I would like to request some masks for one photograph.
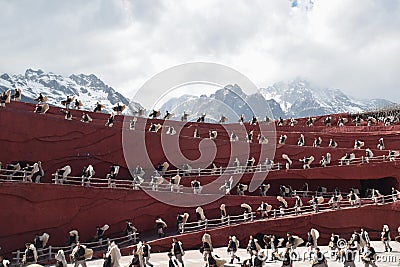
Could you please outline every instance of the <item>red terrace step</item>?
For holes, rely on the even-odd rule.
[[[290,126],[277,126],[276,129],[280,132],[295,132],[293,131],[302,132],[328,132],[332,131],[337,132],[341,132],[354,131],[352,132],[367,131],[373,132],[380,131],[399,131],[400,129],[399,125],[394,125],[386,127],[379,124],[373,126],[367,127],[362,126],[358,127],[354,126],[354,123],[348,122],[345,127],[335,127],[337,126],[327,127],[323,124],[323,120],[326,116],[316,116],[316,121],[313,127],[305,126],[305,123],[308,118],[297,118],[298,124],[292,127]],[[201,137],[208,137],[208,130],[216,130],[219,134],[224,132],[225,127],[230,127],[239,131],[243,130],[243,126],[237,123],[223,125],[219,124],[205,123],[187,122],[185,127],[191,130],[180,134],[184,136],[193,136],[193,132],[194,128],[198,128],[205,136]],[[99,113],[95,113],[85,110],[76,110],[70,109],[71,113],[74,119],[80,119],[83,112],[87,113],[93,118],[95,123],[104,124],[109,116],[109,114]],[[34,104],[18,102],[12,102],[6,106],[6,109],[18,110],[23,111],[33,112],[35,106]],[[148,119],[139,117],[137,123],[140,124],[146,121],[147,123],[146,130],[150,123],[157,123],[175,126],[180,125],[182,122],[168,120],[166,121],[159,119]],[[48,115],[52,115],[63,118],[65,116],[60,111],[61,107],[51,106],[49,110],[46,114]],[[341,117],[345,117],[348,118],[349,114],[334,114],[330,115],[326,115],[332,117],[332,125],[336,125],[337,119]],[[116,127],[120,127],[124,117],[116,115],[115,120]],[[247,131],[258,128],[257,126],[253,126],[246,123],[244,125]],[[259,133],[255,130],[255,136]],[[129,117],[127,117],[127,122],[129,122]]]
[[[391,162],[387,161],[385,162],[364,164],[337,166],[331,166],[323,168],[313,168],[306,170],[301,169],[293,170],[295,169],[276,171],[278,170],[269,171],[268,176],[262,173],[251,173],[228,175],[223,175],[218,182],[214,182],[218,176],[197,176],[183,177],[180,184],[188,187],[193,180],[200,181],[203,187],[204,193],[217,193],[225,180],[229,180],[231,175],[237,182],[239,178],[241,183],[248,184],[254,179],[271,184],[271,188],[268,194],[277,194],[279,189],[279,185],[290,185],[295,189],[302,188],[304,182],[308,182],[310,186],[310,190],[316,190],[318,185],[326,187],[331,191],[336,187],[343,191],[347,191],[352,188],[362,188],[364,184],[369,183],[369,188],[375,188],[383,192],[389,193],[392,186],[397,188],[400,181],[399,173],[400,165],[400,161]],[[204,187],[204,185],[212,183],[211,187]],[[236,188],[230,192],[236,193]],[[252,194],[259,194],[257,191]]]
[[[189,221],[195,221],[195,207],[190,208],[170,206],[148,196],[145,192],[119,189],[97,188],[90,188],[78,186],[45,184],[13,183],[3,182],[0,188],[0,208],[5,218],[14,218],[12,226],[6,221],[0,222],[0,227],[8,230],[0,235],[0,243],[4,244],[3,249],[6,253],[17,249],[27,241],[31,240],[35,233],[48,232],[51,237],[49,245],[64,245],[67,239],[68,232],[74,229],[78,229],[81,240],[89,240],[94,236],[96,226],[107,224],[111,227],[106,233],[105,237],[120,234],[125,228],[125,220],[131,220],[137,229],[141,232],[154,230],[154,220],[157,215],[161,216],[169,225],[168,232],[176,230],[176,215],[185,212],[190,214]],[[243,210],[240,205],[247,202],[255,211],[263,200],[275,208],[279,206],[275,197],[246,197],[231,195],[233,196],[225,196],[214,202],[203,206],[207,218],[220,218],[219,208],[222,203],[226,204],[228,214],[233,215],[242,214]],[[158,193],[168,198],[176,199],[177,195],[173,193]],[[191,200],[198,198],[199,202],[207,195],[190,195]],[[294,206],[294,199],[287,198],[289,207]],[[18,208],[10,209],[10,205]],[[185,195],[178,195],[184,199]],[[396,210],[398,217],[400,213]],[[331,180],[334,184],[336,180]]]
[[[0,131],[0,140],[8,140],[8,145],[3,147],[7,149],[0,156],[0,161],[7,162],[18,160],[24,161],[42,161],[46,176],[42,181],[52,181],[50,176],[58,168],[68,165],[72,166],[72,175],[80,175],[82,168],[90,164],[94,165],[98,177],[104,177],[109,171],[111,165],[121,165],[120,177],[129,177],[121,144],[122,140],[121,131],[117,127],[109,128],[102,125],[108,114],[93,114],[93,116],[105,117],[99,124],[85,124],[78,121],[64,121],[62,114],[35,114],[21,110],[12,110],[8,108],[13,105],[28,106],[28,104],[18,103],[12,103],[3,110],[0,125],[2,129],[10,129],[13,134],[8,131]],[[302,147],[283,145],[278,145],[275,161],[283,162],[280,156],[284,153],[289,155],[295,162],[293,167],[301,167],[297,159],[314,155],[316,165],[319,160],[326,152],[331,152],[334,163],[347,152],[353,152],[352,149],[345,150],[341,148],[329,150],[325,148]],[[228,141],[218,139],[211,141],[204,152],[212,151],[215,143],[218,148],[215,161],[218,166],[226,166],[229,162],[231,149],[235,150],[234,156],[238,156],[241,162],[245,162],[249,156],[245,153],[240,153],[248,148],[248,144],[241,142],[232,143]],[[160,134],[146,132],[146,148],[150,153],[151,165],[156,165],[167,160],[164,154],[160,152]],[[132,138],[127,143],[127,147],[134,149],[133,166],[139,165],[146,168],[142,155],[147,152],[137,150],[139,146],[143,141],[143,134],[139,131],[128,131]],[[194,160],[200,156],[199,143],[206,140],[186,137],[180,137],[180,148],[188,159]],[[256,157],[263,151],[268,151],[270,147],[252,143],[250,147],[250,157],[255,156],[256,164],[270,156],[265,155],[261,158]],[[361,157],[366,151],[360,150],[355,152],[357,157]],[[387,142],[397,139],[397,135],[393,135]],[[355,137],[351,136],[349,143],[353,143]],[[179,165],[186,163],[186,159],[182,159]],[[27,127],[31,136],[27,136]],[[307,171],[302,174],[307,178]],[[164,140],[170,140],[167,135]],[[52,151],[47,154],[43,151]]]
[[[368,232],[371,239],[376,240],[380,239],[380,232],[384,224],[388,224],[390,229],[397,229],[397,223],[400,218],[400,202],[390,203],[391,204],[365,206],[360,208],[344,209],[333,211],[323,211],[316,214],[311,214],[242,223],[238,225],[223,227],[206,231],[211,235],[213,246],[217,247],[226,246],[229,235],[235,235],[240,242],[242,248],[248,245],[249,235],[256,235],[257,233],[268,234],[273,234],[278,237],[286,237],[287,232],[297,235],[307,241],[307,232],[312,228],[316,229],[321,233],[317,244],[327,245],[329,241],[331,233],[338,234],[347,240],[349,240],[354,230],[359,230],[363,228]],[[182,242],[184,250],[195,249],[199,249],[201,245],[201,239],[204,231],[187,233],[176,236],[178,240]],[[166,252],[171,249],[172,237],[168,237],[148,242],[151,246],[153,252]],[[127,255],[131,253],[134,248],[131,247],[121,249],[122,255]],[[392,233],[393,240],[395,233]]]
[[[14,159],[34,161],[40,159],[44,162],[43,166],[47,175],[45,180],[50,181],[49,174],[54,173],[57,168],[70,164],[73,168],[73,175],[79,175],[84,165],[93,164],[97,173],[101,176],[108,173],[110,166],[116,164],[122,166],[120,176],[129,177],[123,157],[122,150],[119,146],[121,142],[121,132],[116,128],[108,128],[101,124],[93,124],[87,125],[77,121],[64,121],[60,115],[54,118],[47,114],[19,113],[17,118],[15,112],[2,111],[2,118],[0,124],[7,128],[16,120],[20,123],[13,126],[13,147],[0,156],[0,160],[5,162]],[[355,152],[352,150],[334,149],[278,145],[275,161],[282,161],[281,154],[285,153],[295,160],[294,167],[302,167],[297,160],[305,156],[313,155],[317,164],[322,155],[330,151],[334,162],[346,153]],[[212,142],[217,144],[218,149],[215,163],[219,166],[226,166],[230,158],[229,152],[231,147],[241,151],[247,148],[248,144],[242,142],[230,143],[229,141],[217,139]],[[153,165],[163,162],[167,160],[162,153],[158,153],[160,145],[160,134],[146,133],[146,140],[147,146]],[[200,139],[182,137],[180,144],[184,154],[190,159],[195,159],[201,154],[197,149]],[[262,151],[268,150],[269,146],[263,146],[256,144],[250,144],[251,152],[250,156],[257,158],[256,163],[266,160],[264,158],[258,159],[257,155]],[[136,141],[140,142],[141,132],[132,131],[133,138],[132,143],[128,143],[128,147],[138,148]],[[26,125],[30,125],[30,131],[36,138],[25,140]],[[58,126],[51,128],[52,133],[45,131],[53,122]],[[356,150],[356,156],[360,157],[366,152],[363,150]],[[247,161],[247,154],[242,159],[239,152],[238,156],[241,162]],[[398,138],[396,133],[387,143]],[[10,138],[7,132],[3,132],[5,139]],[[43,153],[43,150],[52,151],[51,158],[49,153]],[[136,157],[137,163],[141,165],[140,157]],[[102,117],[107,114],[94,114]],[[383,152],[375,151],[376,155]],[[353,143],[354,136],[349,143]],[[138,152],[139,155],[146,152]],[[31,119],[35,120],[33,125]],[[182,160],[181,164],[186,163]]]
[[[296,146],[301,133],[303,134],[305,139],[305,146],[313,146],[314,139],[320,137],[322,138],[322,143],[321,147],[327,147],[331,138],[338,143],[338,148],[353,148],[355,140],[363,141],[365,143],[363,148],[376,149],[380,138],[384,138],[385,150],[396,150],[400,149],[399,145],[398,140],[400,136],[400,129],[397,125],[394,129],[388,131],[382,130],[361,131],[344,132],[333,129],[329,131],[322,133],[311,132],[293,131],[280,131],[279,127],[276,135],[278,139],[282,135],[287,135],[287,138],[285,144],[290,145]]]
[[[47,230],[56,242],[65,242],[67,232],[79,226],[82,238],[90,239],[94,233],[94,227],[106,221],[116,231],[123,229],[125,219],[138,219],[137,228],[153,227],[148,223],[154,220],[154,214],[159,213],[171,223],[175,225],[175,215],[184,209],[166,206],[151,199],[142,191],[137,192],[108,189],[98,189],[66,186],[22,184],[6,186],[7,182],[0,187],[1,199],[0,206],[4,212],[3,216],[14,218],[17,223],[10,225],[0,225],[4,229],[9,229],[8,233],[0,236],[0,243],[17,248],[27,240],[31,240],[34,233]],[[47,114],[33,114],[34,105],[14,102],[0,110],[0,136],[2,151],[0,158],[1,162],[22,161],[42,161],[46,176],[42,181],[50,181],[50,175],[67,164],[72,166],[73,175],[79,173],[83,166],[93,163],[98,177],[108,173],[111,165],[121,165],[120,177],[129,177],[121,145],[122,138],[121,134],[122,116],[116,118],[115,127],[110,128],[104,126],[109,114],[89,113],[94,120],[91,124],[80,123],[81,111],[71,111],[77,120],[67,121],[57,107],[51,107]],[[303,182],[308,179],[318,182],[324,180],[334,183],[352,183],[360,179],[373,179],[393,176],[398,184],[398,163],[388,163],[354,166],[319,168],[308,170],[290,170],[286,172],[275,172],[267,179],[278,180],[283,183],[294,180]],[[180,143],[184,154],[191,159],[196,159],[200,154],[198,143],[203,140],[190,137],[194,126],[204,131],[213,130],[223,131],[223,125],[187,123],[188,137],[183,136]],[[160,150],[160,134],[146,133],[146,149],[151,152],[152,166],[165,161],[166,157]],[[347,133],[347,126],[341,129],[324,127],[327,132],[320,136],[324,139],[332,132],[344,137],[350,143],[354,142],[355,135],[367,136],[366,129],[373,131],[374,127],[348,127],[351,131],[360,130],[360,133]],[[231,144],[228,140],[218,139],[214,141],[218,148],[217,155],[217,163],[222,164],[228,161],[231,145],[240,150],[248,145],[244,143]],[[130,131],[134,137],[127,144],[134,154],[133,161],[134,165],[142,163],[144,152],[137,149],[143,141],[140,131]],[[277,151],[285,151],[294,158],[301,158],[310,152],[314,154],[318,161],[317,154],[327,150],[314,148],[298,148],[284,146]],[[388,145],[397,138],[398,125],[382,129],[378,134],[388,134]],[[207,209],[212,217],[218,216],[220,202],[214,202]],[[232,196],[222,200],[229,200],[234,207],[239,206],[244,198]],[[251,155],[259,153],[263,146],[251,143]],[[253,205],[258,205],[262,198],[245,198]],[[306,129],[302,126],[295,126],[289,130]],[[332,153],[334,157],[339,156],[343,150]],[[19,209],[11,210],[8,207],[16,205]],[[105,212],[111,213],[106,219]],[[234,124],[239,130],[240,124]],[[245,175],[243,179],[248,179],[249,175]],[[390,131],[397,131],[393,135]],[[209,142],[210,147],[214,142]],[[160,120],[149,120],[156,122]]]
[[[175,231],[177,214],[185,212],[190,214],[189,221],[196,220],[195,207],[186,208],[168,205],[150,197],[143,191],[136,191],[120,189],[98,188],[90,188],[78,186],[62,185],[1,182],[0,189],[0,207],[3,218],[13,218],[13,225],[7,220],[0,221],[0,229],[8,229],[0,234],[0,242],[5,253],[14,251],[33,239],[35,233],[50,233],[50,245],[62,246],[67,242],[68,232],[74,229],[78,230],[81,241],[91,240],[95,233],[96,226],[107,224],[111,227],[104,236],[120,235],[126,227],[125,220],[130,220],[140,233],[148,231],[154,231],[155,218],[158,214],[169,226],[168,231]],[[244,202],[256,209],[263,200],[277,207],[278,203],[275,197],[253,197],[225,196],[215,202],[203,206],[207,218],[220,218],[220,204],[225,203],[228,214],[241,214],[244,210],[239,206]],[[192,199],[200,201],[208,196],[202,195],[188,195]],[[165,192],[160,194],[171,199],[176,199],[177,194]],[[292,200],[288,199],[289,206],[295,204]],[[12,209],[8,207],[17,207]]]
[[[324,141],[328,143],[330,137],[341,139],[343,133],[355,135],[354,140],[346,140],[347,144],[340,144],[344,147],[352,147],[355,139],[360,139],[358,132],[362,132],[369,131],[371,136],[381,137],[389,132],[390,136],[394,134],[398,136],[400,129],[399,125],[386,127],[382,126],[362,127],[322,127],[318,126],[310,127],[296,125],[295,127],[286,126],[276,127],[278,138],[280,134],[288,134],[288,143],[296,144],[300,133],[305,133],[306,139],[311,139],[305,141],[311,144],[316,136],[326,137]],[[225,127],[236,129],[239,136],[244,139],[246,133],[242,131],[244,127],[248,130],[254,129],[254,140],[258,134],[258,126],[254,126],[246,124],[242,126],[238,124],[227,124],[227,125],[203,123],[188,122],[180,134],[182,136],[192,137],[194,129],[197,128],[203,138],[209,137],[208,130],[214,130],[218,131],[220,139],[228,139],[230,133],[226,133]],[[13,102],[3,110],[21,111],[33,114],[34,105],[25,103]],[[86,112],[95,120],[90,124],[104,126],[109,114]],[[147,122],[146,130],[151,122],[175,126],[181,124],[181,122],[173,121],[167,121],[155,119],[150,119],[138,118],[137,124]],[[59,112],[60,107],[52,107],[45,116],[63,119],[64,115]],[[70,110],[75,120],[80,120],[81,116],[84,111],[79,110]],[[115,128],[121,128],[124,116],[115,116]],[[367,144],[365,146],[376,147],[377,140],[372,140],[373,144]],[[396,149],[393,147],[388,144],[388,149]],[[270,131],[274,128],[267,127]],[[398,133],[391,133],[396,130]],[[44,115],[42,114],[34,114],[37,115]],[[127,116],[127,121],[130,121]]]

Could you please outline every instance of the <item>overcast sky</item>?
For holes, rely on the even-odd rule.
[[[259,87],[265,87],[275,82],[301,77],[319,86],[338,88],[351,95],[362,93],[368,98],[383,97],[400,103],[400,0],[315,0],[313,7],[300,0],[295,8],[289,0],[211,1],[147,0],[125,1],[114,0],[72,0],[64,1],[42,0],[0,0],[0,72],[23,73],[28,68],[41,69],[68,76],[73,73],[94,73],[105,82],[129,97],[148,79],[167,68],[187,62],[200,61],[220,63],[231,67],[246,75]]]

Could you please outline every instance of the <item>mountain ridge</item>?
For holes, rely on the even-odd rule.
[[[41,93],[47,96],[49,105],[61,106],[61,101],[66,99],[69,96],[74,96],[83,102],[83,109],[93,110],[97,101],[105,106],[104,112],[111,113],[112,107],[118,103],[128,106],[126,113],[130,113],[136,111],[142,107],[139,103],[131,102],[125,97],[113,88],[107,85],[94,74],[73,74],[67,77],[51,72],[45,72],[41,69],[35,70],[31,69],[27,69],[24,74],[17,74],[13,75],[6,73],[0,74],[0,93],[8,90],[18,88],[22,89],[22,101],[31,102]]]
[[[347,112],[357,112],[390,106],[396,103],[383,99],[369,99],[365,100],[355,99],[334,88],[320,88],[303,79],[298,78],[287,82],[281,81],[260,89],[256,93],[248,95],[237,84],[227,85],[211,94],[198,96],[187,94],[167,100],[159,109],[164,114],[167,110],[176,115],[172,118],[179,120],[184,111],[190,115],[189,120],[195,120],[204,113],[207,113],[206,119],[210,122],[218,122],[221,116],[229,118],[229,122],[235,122],[243,113],[247,119],[254,115],[264,120],[265,116],[272,118],[304,117]],[[132,102],[112,87],[106,84],[94,74],[72,74],[67,77],[51,72],[40,70],[27,69],[24,74],[12,74],[4,73],[0,75],[0,93],[9,89],[22,88],[22,101],[31,102],[41,93],[45,94],[48,98],[48,103],[57,106],[61,105],[61,100],[65,100],[67,96],[75,96],[84,103],[83,109],[93,110],[97,101],[105,105],[104,112],[111,113],[112,107],[118,103],[128,106],[124,114],[129,114],[143,108],[139,103]]]
[[[303,79],[298,78],[287,82],[279,82],[267,87],[259,89],[259,92],[263,95],[265,99],[273,99],[278,103],[279,103],[285,113],[285,117],[304,117],[321,115],[348,112],[352,112],[354,113],[393,105],[396,103],[383,99],[356,99],[347,95],[340,90],[335,88],[321,88],[313,85]]]
[[[225,86],[209,96],[204,95],[200,97],[185,95],[181,97],[169,99],[161,108],[161,112],[169,111],[173,113],[178,114],[185,112],[191,114],[193,118],[199,116],[204,112],[209,114],[213,121],[223,115],[229,118],[228,114],[237,120],[242,113],[248,118],[254,115],[260,118],[275,118],[305,117],[348,112],[353,113],[394,105],[396,103],[383,99],[375,99],[359,100],[348,96],[338,89],[313,87],[310,83],[301,79],[297,79],[287,82],[279,82],[264,88],[260,88],[258,92],[250,95],[245,94],[237,84]],[[219,106],[222,102],[226,107],[225,112],[221,106],[216,107],[215,100]]]

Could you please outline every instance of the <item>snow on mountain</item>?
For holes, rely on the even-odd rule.
[[[176,114],[174,118],[179,119],[184,112],[190,114],[189,120],[195,120],[204,113],[206,113],[206,120],[210,122],[218,122],[222,116],[228,117],[230,123],[235,122],[239,119],[240,115],[244,114],[246,118],[250,119],[254,115],[263,119],[267,116],[272,117],[274,113],[281,115],[284,115],[279,105],[274,100],[266,101],[261,94],[246,95],[239,86],[235,84],[236,85],[228,85],[223,88],[218,90],[209,96],[203,95],[199,97],[185,95],[178,98],[172,98],[160,108],[163,113],[167,110],[170,112]],[[270,112],[268,106],[272,107]]]
[[[341,91],[337,89],[327,88],[320,88],[310,85],[306,80],[296,79],[288,82],[279,82],[265,88],[259,90],[265,99],[274,99],[282,108],[285,113],[285,117],[303,117],[346,112],[358,112],[392,105],[395,103],[383,99],[357,100],[346,95]]]
[[[113,106],[119,103],[129,106],[126,110],[127,114],[142,107],[137,103],[132,103],[122,95],[106,84],[93,74],[87,75],[83,74],[73,75],[66,77],[51,72],[47,73],[41,70],[37,70],[27,69],[25,74],[12,75],[5,73],[0,76],[0,93],[9,89],[21,88],[23,96],[22,101],[31,102],[41,93],[48,97],[48,103],[52,105],[62,106],[60,102],[69,96],[73,96],[83,102],[83,109],[89,110],[93,110],[97,101],[106,106],[105,112],[110,113]]]
[[[231,122],[236,122],[240,115],[243,114],[249,119],[254,114],[261,119],[267,116],[275,118],[304,117],[346,112],[357,112],[394,105],[394,103],[383,99],[361,100],[356,100],[346,95],[338,89],[330,89],[313,87],[305,80],[298,79],[288,82],[280,82],[268,87],[259,89],[259,92],[251,95],[246,95],[238,85],[228,85],[209,96],[204,95],[199,97],[186,95],[176,98],[172,98],[161,107],[162,112],[168,111],[174,113],[177,120],[185,112],[192,115],[190,119],[194,120],[205,112],[209,121],[218,121],[221,115],[228,117]]]
[[[271,117],[275,118],[304,117],[346,112],[356,112],[390,106],[395,103],[382,99],[359,100],[349,97],[339,90],[330,88],[320,88],[313,86],[305,80],[296,79],[288,82],[279,82],[265,88],[261,88],[258,93],[248,95],[242,91],[239,85],[228,85],[212,94],[199,96],[187,95],[170,99],[162,105],[161,112],[168,111],[175,114],[175,119],[179,119],[184,112],[190,114],[189,120],[195,120],[205,112],[208,121],[217,123],[222,115],[228,117],[230,122],[236,122],[242,113],[249,119],[254,115],[260,118]],[[23,93],[22,101],[31,102],[41,93],[47,96],[49,104],[60,106],[60,102],[68,96],[74,96],[84,103],[83,109],[92,110],[98,101],[106,106],[105,112],[111,113],[111,107],[119,103],[130,105],[125,114],[142,109],[141,105],[137,103],[130,103],[128,99],[106,84],[93,74],[87,75],[83,74],[73,75],[66,77],[51,72],[47,73],[41,70],[27,69],[25,74],[13,75],[5,73],[0,76],[0,93],[9,89],[21,88]]]

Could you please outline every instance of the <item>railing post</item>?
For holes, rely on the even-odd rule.
[[[361,159],[361,163],[364,163],[364,156],[362,156]]]
[[[198,168],[198,176],[201,176],[201,168]]]
[[[52,257],[52,246],[49,246],[48,249],[49,253],[48,251],[49,255],[49,261],[51,261]]]
[[[20,250],[17,250],[17,254],[16,258],[18,266],[20,263],[20,258],[21,258],[20,254],[21,254]]]
[[[204,223],[205,222],[204,228],[205,226],[205,231],[207,229],[208,223],[208,219],[205,219]]]
[[[222,175],[223,171],[222,166],[220,166],[220,175]]]
[[[230,216],[228,214],[227,219],[227,223],[229,227],[230,225]]]
[[[277,166],[277,170],[280,170],[280,163],[278,161]]]
[[[254,214],[255,213],[251,212],[250,217],[250,221],[253,221],[254,219]]]
[[[360,204],[357,206],[361,207],[361,200],[360,198],[358,202]]]
[[[275,220],[276,218],[276,209],[274,209],[273,216]]]

